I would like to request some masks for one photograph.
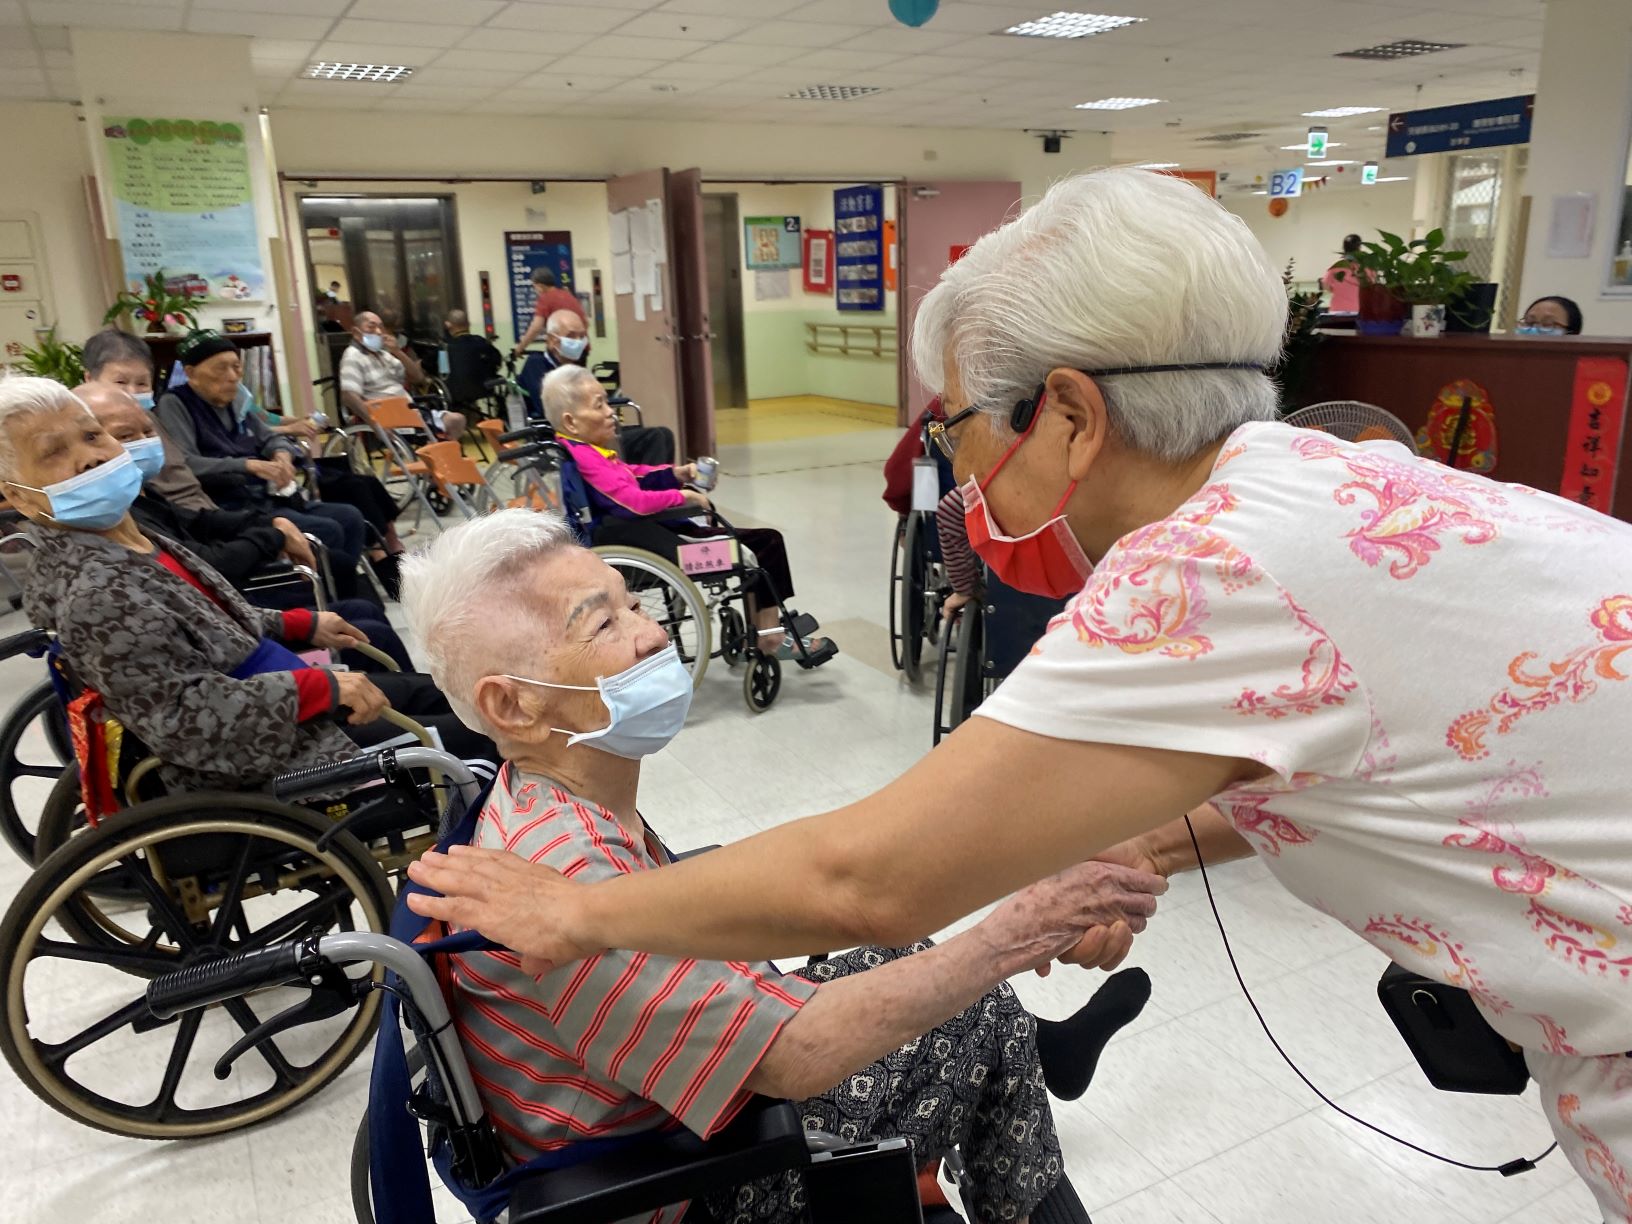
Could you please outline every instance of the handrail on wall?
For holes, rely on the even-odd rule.
[[[894,325],[838,323],[816,323],[806,322],[807,350],[813,353],[851,357],[895,358],[897,354],[897,331]]]

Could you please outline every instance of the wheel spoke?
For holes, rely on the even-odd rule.
[[[277,1047],[273,1036],[269,1034],[257,1042],[253,1047],[261,1056],[273,1073],[279,1089],[292,1087],[299,1082],[299,1075]],[[263,1023],[242,997],[225,1000],[222,1005],[234,1021],[248,1034]]]
[[[35,947],[35,956],[113,966],[129,972],[159,974],[181,967],[178,958],[172,954],[159,952],[148,947],[114,945],[102,946],[51,940],[40,940]]]
[[[60,1070],[69,1057],[137,1020],[149,1015],[145,995],[111,1013],[62,1043],[38,1043],[39,1054],[47,1064]]]
[[[157,917],[168,922],[167,932],[186,952],[198,947],[198,941],[190,923],[182,912],[177,909],[171,896],[132,854],[121,859],[120,863],[134,880],[135,884],[157,913]],[[153,852],[151,846],[148,851],[150,856]]]
[[[234,951],[262,948],[305,931],[316,924],[316,920],[325,910],[339,912],[347,907],[343,903],[337,904],[350,895],[343,884],[336,882],[330,884],[315,898],[266,925],[234,946]]]
[[[48,765],[37,765],[25,763],[15,758],[5,767],[8,775],[14,777],[28,777],[54,780],[61,776],[63,768],[62,764]]]
[[[222,900],[211,926],[209,946],[219,949],[224,946],[224,940],[242,916],[242,894],[248,875],[250,853],[254,845],[253,839],[245,839],[228,881],[222,891]]]
[[[153,1120],[162,1120],[170,1116],[175,1107],[175,1094],[193,1047],[204,1013],[203,1007],[185,1012],[181,1017],[176,1036],[157,1096],[144,1112]]]

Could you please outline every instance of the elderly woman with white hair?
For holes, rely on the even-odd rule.
[[[1243,223],[1180,179],[1111,169],[1065,180],[946,271],[915,319],[914,362],[948,407],[938,442],[953,453],[975,549],[1012,586],[1073,598],[1031,654],[974,717],[898,781],[849,807],[777,828],[671,871],[587,886],[480,854],[429,860],[414,873],[454,897],[426,905],[549,962],[569,961],[607,946],[720,957],[780,955],[836,943],[909,940],[1060,866],[1095,856],[1168,873],[1256,853],[1278,883],[1414,972],[1468,991],[1484,1020],[1523,1053],[1559,1143],[1610,1221],[1632,1221],[1632,858],[1624,827],[1632,777],[1632,527],[1548,495],[1448,469],[1391,443],[1353,444],[1276,423],[1272,379],[1287,307],[1277,274]]]

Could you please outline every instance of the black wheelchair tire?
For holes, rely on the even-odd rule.
[[[959,632],[963,619],[975,609],[974,603],[964,606],[963,614],[956,620],[944,618],[942,622],[937,663],[935,701],[933,709],[932,736],[932,746],[938,745],[944,736],[956,728],[947,704],[954,690],[949,683],[956,659],[955,639]]]
[[[890,572],[889,603],[889,627],[892,665],[898,672],[903,668],[901,619],[902,607],[901,587],[903,580],[902,563],[905,551],[905,538],[907,515],[898,520],[893,538]]]
[[[325,816],[258,795],[200,792],[146,802],[115,814],[53,852],[21,887],[0,924],[0,1053],[29,1090],[56,1111],[94,1129],[144,1139],[192,1138],[238,1130],[283,1113],[330,1083],[368,1045],[378,1019],[379,995],[370,992],[319,1056],[300,1068],[288,1061],[276,1035],[248,1055],[272,1071],[273,1086],[238,1101],[195,1108],[178,1103],[175,1091],[191,1058],[204,1010],[149,1028],[144,980],[202,957],[265,944],[316,926],[386,931],[393,901],[389,881],[367,848],[348,833],[334,834],[320,852],[316,844],[333,826]],[[96,984],[113,983],[131,1001],[65,1041],[44,1042],[29,1030],[43,1024],[42,1008],[27,999],[27,970],[36,959],[99,965],[109,970]],[[76,1080],[68,1059],[115,1034],[162,1031],[174,1025],[176,1034],[157,1097],[145,1104],[132,1105],[102,1095]],[[140,919],[152,926],[145,938],[109,929],[97,945],[65,944],[45,931],[64,905],[110,868],[122,864],[146,880],[149,903]],[[181,870],[170,875],[152,871],[152,862],[175,864],[207,846],[213,850],[242,844],[236,867],[217,869],[222,896],[232,895],[231,928],[214,931],[221,910],[205,906],[205,918],[187,918]],[[269,881],[275,891],[316,896],[252,930],[242,902],[267,895]],[[262,1019],[242,998],[219,1005],[240,1030]],[[249,870],[249,855],[257,845],[272,856]]]
[[[725,604],[720,607],[718,615],[720,628],[720,656],[728,667],[734,667],[743,660],[747,645],[747,627],[744,617],[732,606]]]
[[[953,731],[965,721],[986,697],[985,660],[985,607],[977,601],[965,606],[959,621],[954,656],[947,733]]]
[[[25,694],[0,725],[0,835],[25,862],[34,862],[39,816],[25,817],[13,791],[14,784],[24,778],[55,778],[64,766],[74,759],[56,691],[48,680]],[[44,718],[46,739],[59,761],[54,767],[23,761],[17,753],[28,727]]]
[[[781,682],[781,665],[777,657],[769,654],[755,654],[744,674],[743,689],[744,700],[750,712],[757,714],[769,709],[779,694]]]
[[[916,683],[921,677],[925,626],[924,615],[924,593],[928,572],[927,549],[922,539],[925,516],[915,513],[907,516],[902,549],[903,571],[897,593],[899,598],[900,666],[909,681]]]

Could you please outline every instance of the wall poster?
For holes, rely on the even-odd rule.
[[[801,237],[801,219],[797,216],[763,216],[744,218],[744,248],[747,267],[754,270],[793,269],[801,267],[802,260]]]
[[[571,292],[576,291],[573,273],[572,236],[570,231],[506,231],[504,235],[507,269],[509,278],[514,336],[522,336],[531,320],[537,295],[531,277],[534,269],[546,267],[554,272],[558,286]]]
[[[835,233],[836,305],[839,311],[882,311],[884,307],[884,270],[886,254],[883,239],[883,189],[878,183],[839,189],[834,192]]]
[[[184,288],[194,296],[218,303],[264,300],[266,290],[243,125],[238,123],[164,118],[107,117],[103,133],[128,289],[139,290],[146,275],[162,270],[174,289]]]

